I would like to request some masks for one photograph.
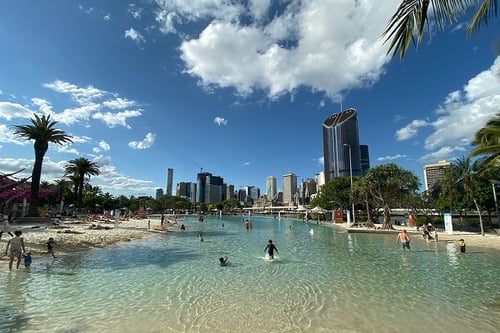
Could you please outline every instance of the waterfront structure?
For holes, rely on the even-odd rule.
[[[174,170],[172,168],[168,168],[167,171],[167,175],[166,190],[166,194],[168,195],[172,195],[173,179],[173,172]]]
[[[283,203],[289,203],[287,204],[293,203],[296,201],[295,200],[297,192],[297,176],[293,173],[290,172],[284,175],[283,176]]]
[[[272,200],[276,197],[277,193],[277,186],[276,177],[272,176],[268,176],[266,179],[266,196],[268,200]]]
[[[357,111],[351,108],[342,112],[334,114],[325,119],[322,126],[323,132],[324,167],[325,179],[325,183],[336,177],[351,176],[361,176],[362,174],[358,127]]]
[[[435,184],[439,181],[444,178],[446,170],[451,167],[451,163],[444,160],[440,160],[437,164],[424,165],[424,178],[425,190],[428,191],[432,189]]]

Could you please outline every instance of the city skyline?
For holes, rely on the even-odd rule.
[[[66,1],[28,2],[22,0],[0,4],[0,40],[6,51],[0,54],[0,173],[10,173],[22,170],[16,177],[29,177],[34,164],[33,144],[13,135],[13,125],[27,125],[33,113],[49,115],[58,122],[57,127],[73,137],[73,143],[61,146],[51,144],[45,156],[42,171],[42,181],[61,179],[68,161],[82,156],[99,165],[101,175],[90,178],[90,183],[113,195],[155,196],[157,187],[165,189],[165,168],[174,169],[172,184],[195,181],[200,170],[208,170],[239,190],[250,185],[266,190],[266,178],[272,174],[279,179],[290,171],[300,179],[314,178],[324,167],[322,124],[329,116],[352,108],[357,111],[359,143],[368,145],[371,167],[390,162],[415,173],[424,189],[423,166],[445,160],[450,162],[467,154],[474,133],[499,111],[500,99],[498,18],[467,39],[465,29],[471,13],[465,15],[443,32],[435,31],[433,25],[418,49],[410,48],[404,60],[391,59],[381,35],[400,0],[354,2],[346,0],[272,1],[191,2],[173,1],[102,2],[93,0],[80,4]]]

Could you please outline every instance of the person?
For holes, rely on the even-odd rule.
[[[54,257],[52,258],[56,258],[55,254],[54,253],[54,247],[56,244],[53,238],[51,236],[48,240],[48,242],[46,243],[48,250],[48,254],[50,254]]]
[[[229,256],[223,256],[225,257],[221,257],[220,256],[219,261],[220,266],[225,266],[227,265],[228,257]]]
[[[180,230],[183,231],[187,230],[186,229],[184,224],[181,224]]]
[[[26,251],[25,250],[24,239],[20,236],[22,235],[22,231],[18,230],[14,232],[15,236],[8,241],[5,252],[5,255],[7,255],[10,246],[9,257],[10,257],[9,262],[9,270],[12,270],[12,267],[14,259],[17,258],[17,262],[16,267],[18,269],[20,265],[22,253]]]
[[[397,239],[397,241],[400,242],[403,250],[407,249],[410,250],[410,239],[405,229],[404,229],[398,234]]]
[[[165,217],[163,213],[161,215],[161,224],[163,227]]]
[[[204,241],[204,239],[202,233],[199,233],[198,237],[199,241]]]
[[[9,234],[11,237],[15,237],[14,236],[11,231],[10,220],[10,214],[9,217],[4,219],[2,227],[2,230],[0,232],[0,240],[2,236],[2,235],[4,232]]]
[[[457,242],[460,248],[460,252],[465,253],[466,249],[466,247],[464,239],[459,239],[458,242]]]
[[[268,253],[269,259],[272,260],[274,259],[274,251],[279,254],[277,247],[274,245],[271,239],[269,239],[264,251]]]
[[[27,251],[27,252],[23,254],[24,262],[26,268],[29,270],[32,262],[31,251]]]

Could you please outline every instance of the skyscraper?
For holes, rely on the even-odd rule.
[[[360,145],[360,153],[361,167],[361,171],[362,175],[365,175],[370,168],[370,163],[369,154],[368,145]]]
[[[172,168],[168,168],[167,171],[167,177],[166,190],[166,194],[171,196],[172,195],[173,179],[173,170]]]
[[[272,176],[268,176],[266,179],[266,196],[268,200],[273,200],[276,196],[277,192],[277,188],[276,177]]]
[[[225,185],[222,177],[218,176],[214,176],[210,173],[206,172],[202,172],[197,174],[197,202],[202,203],[214,203],[219,202],[223,200],[225,196]]]
[[[346,176],[350,176],[352,167],[352,176],[361,176],[362,174],[357,116],[357,111],[351,108],[345,111],[331,115],[322,124],[323,132],[324,168],[326,182],[335,177]]]
[[[451,168],[451,163],[444,160],[440,160],[437,164],[424,165],[424,177],[425,189],[426,191],[431,190],[434,185],[440,180],[444,178],[446,169]]]
[[[294,203],[295,196],[297,192],[297,176],[293,173],[288,173],[284,175],[283,176],[283,202],[286,203]]]

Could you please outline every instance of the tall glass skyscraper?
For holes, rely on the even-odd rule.
[[[277,193],[277,186],[276,177],[272,176],[268,176],[266,179],[266,196],[268,200],[272,200],[276,197]]]
[[[335,177],[350,176],[351,170],[350,168],[352,164],[352,176],[362,176],[361,159],[358,130],[357,111],[351,108],[345,111],[331,115],[324,121],[322,126],[323,130],[324,169],[326,183]]]

